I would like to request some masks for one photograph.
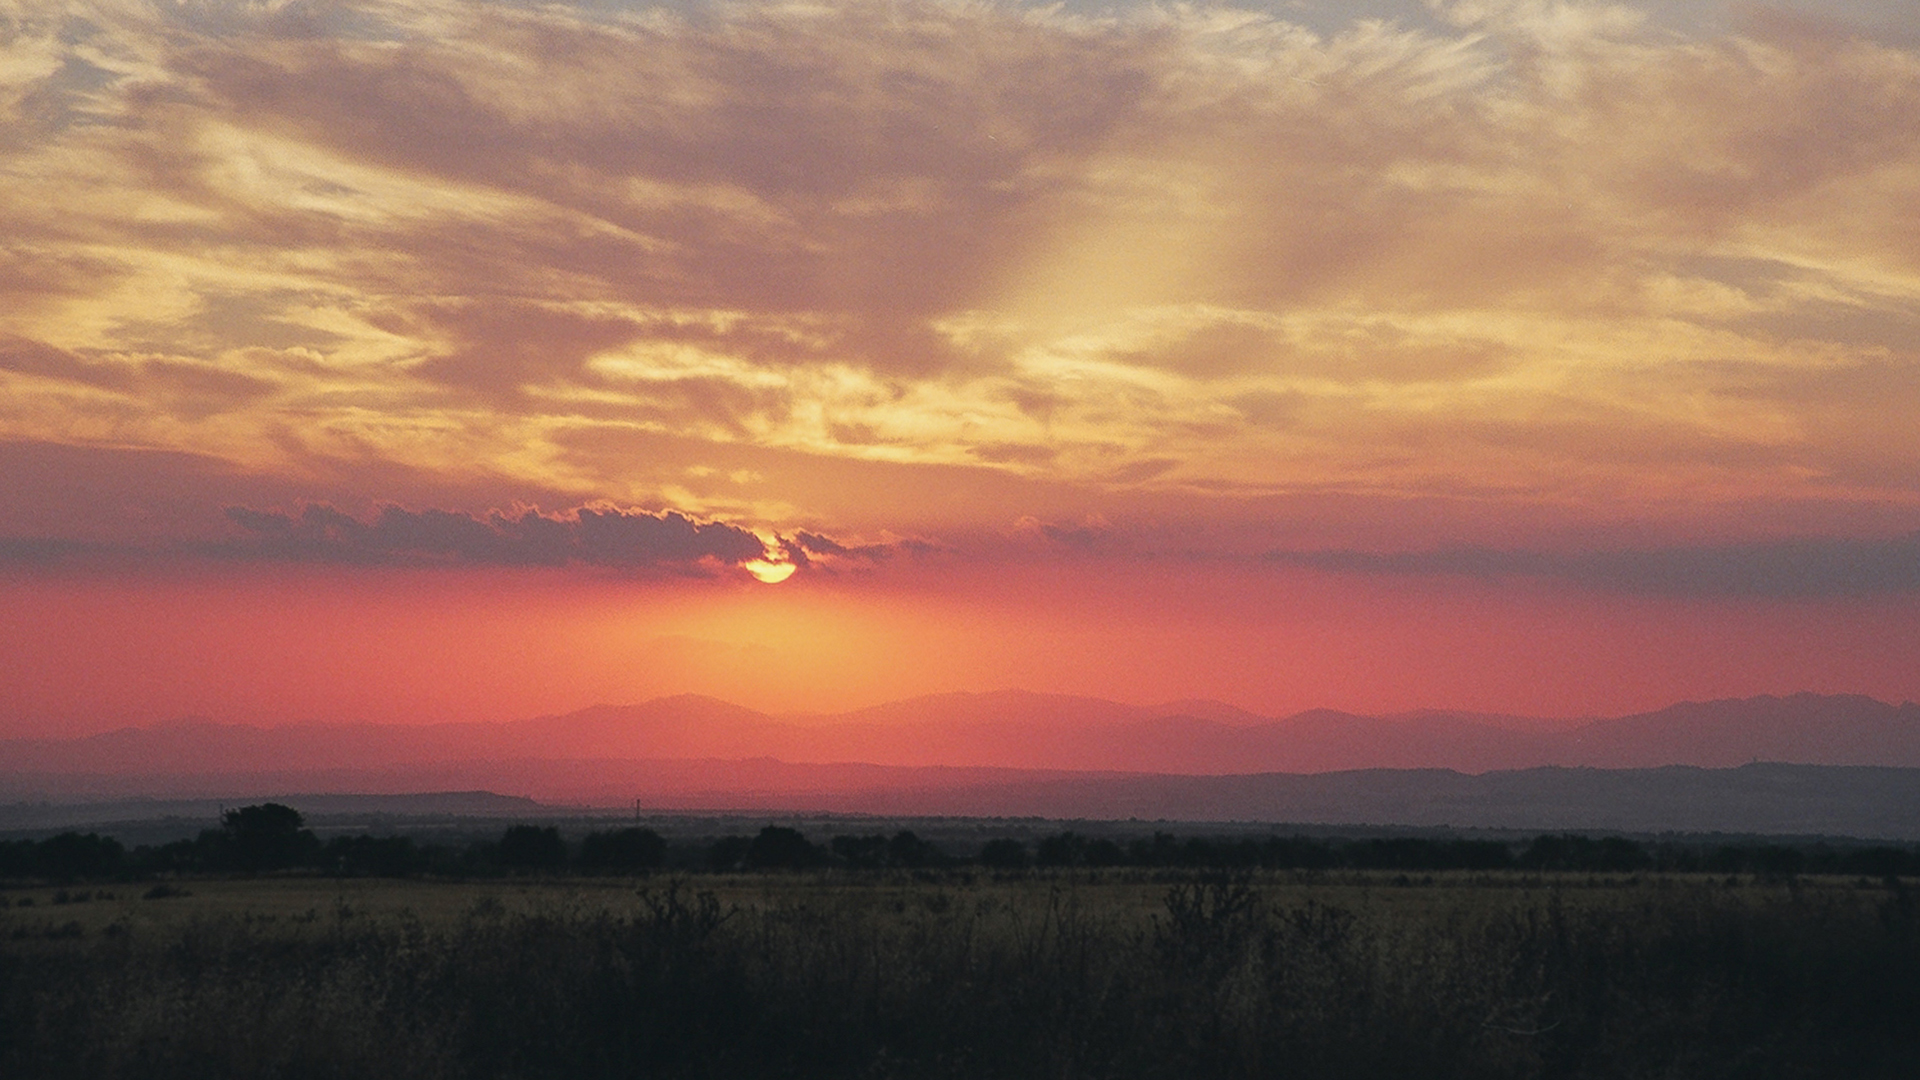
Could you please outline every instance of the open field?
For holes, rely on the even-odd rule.
[[[1713,895],[1736,903],[1763,904],[1785,896],[1803,902],[1879,905],[1890,897],[1886,883],[1843,877],[1801,877],[1787,884],[1744,875],[1685,874],[1487,873],[1292,872],[1219,875],[1182,871],[1114,870],[996,873],[968,869],[955,871],[697,874],[658,874],[641,877],[528,876],[491,879],[378,879],[294,875],[0,888],[0,937],[16,942],[75,936],[68,924],[79,926],[78,937],[166,935],[209,922],[235,920],[292,934],[329,932],[339,921],[407,921],[435,931],[453,927],[479,913],[521,917],[632,916],[665,892],[711,896],[729,910],[750,913],[793,906],[888,910],[941,897],[1018,909],[1067,895],[1115,920],[1149,923],[1165,916],[1168,890],[1203,882],[1232,881],[1254,890],[1266,905],[1314,903],[1358,911],[1427,915],[1474,910],[1523,910],[1550,901],[1563,907],[1615,910],[1686,895]]]
[[[1897,879],[1646,874],[1208,872],[1130,869],[996,873],[972,869],[442,881],[262,877],[5,889],[0,914],[0,1071],[10,1076],[1373,1077],[1906,1076],[1920,1046],[1920,950],[1913,889]]]
[[[989,873],[966,871],[656,875],[643,878],[526,877],[498,879],[389,879],[300,876],[235,877],[66,886],[0,887],[0,936],[14,942],[176,934],[189,927],[230,919],[294,936],[330,933],[341,921],[410,922],[432,930],[450,929],[478,913],[528,917],[632,917],[665,891],[711,896],[729,910],[750,914],[793,906],[882,911],[965,898],[974,905],[1019,910],[1066,895],[1114,920],[1149,925],[1165,915],[1168,890],[1197,882],[1230,880],[1250,887],[1268,904],[1318,903],[1358,911],[1406,914],[1530,908],[1547,899],[1566,907],[1612,909],[1651,898],[1710,892],[1754,904],[1783,893],[1844,904],[1885,900],[1885,885],[1858,879],[1806,877],[1788,886],[1743,876],[1472,873],[1297,872],[1256,875],[1202,875],[1181,871],[1117,871]]]

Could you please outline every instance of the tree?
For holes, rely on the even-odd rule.
[[[1025,845],[1018,840],[1009,838],[999,838],[987,842],[980,851],[978,858],[981,865],[997,869],[1023,869],[1028,865],[1029,857]]]
[[[531,825],[515,825],[507,828],[498,846],[497,857],[500,864],[505,867],[534,870],[556,870],[565,866],[567,849],[556,827],[543,827]]]
[[[709,867],[714,870],[725,872],[739,869],[746,858],[752,842],[749,838],[741,836],[726,836],[716,840],[710,845],[707,855]]]
[[[379,837],[364,835],[335,837],[323,849],[324,862],[337,873],[349,876],[403,877],[426,868],[425,855],[410,836]]]
[[[1525,869],[1580,871],[1625,872],[1641,869],[1651,865],[1651,858],[1640,845],[1622,837],[1606,837],[1599,840],[1577,834],[1543,834],[1536,837],[1513,863]]]
[[[279,803],[267,803],[224,811],[220,830],[202,834],[202,845],[211,849],[209,862],[251,872],[283,869],[311,862],[320,850],[320,844],[311,832],[303,828],[303,817],[298,811]]]
[[[1086,839],[1071,831],[1067,831],[1041,838],[1038,842],[1034,863],[1044,867],[1073,866],[1083,863],[1086,844]]]
[[[832,838],[830,844],[831,852],[853,869],[875,869],[885,864],[888,842],[884,835],[875,834],[863,836],[840,835]]]
[[[1082,851],[1082,858],[1086,866],[1095,867],[1110,867],[1126,865],[1126,855],[1123,849],[1113,840],[1106,838],[1092,838],[1087,841]]]
[[[606,872],[629,872],[654,868],[665,863],[666,840],[650,828],[630,827],[607,832],[591,832],[583,839],[578,862],[583,870]]]
[[[33,840],[0,841],[0,878],[23,878],[31,876],[35,870],[39,847]]]
[[[47,877],[64,880],[107,876],[119,869],[125,852],[118,840],[92,833],[65,832],[41,842],[38,846],[38,862],[40,871]]]
[[[795,829],[770,825],[765,827],[752,841],[746,852],[745,863],[751,869],[795,869],[818,865],[825,861],[825,853]]]
[[[835,836],[831,842],[831,852],[853,869],[871,869],[885,867],[915,869],[945,864],[946,858],[936,845],[921,839],[910,831],[902,830],[890,838],[883,835],[853,836]]]
[[[935,844],[921,839],[911,831],[903,830],[894,835],[887,843],[887,864],[894,867],[913,869],[942,865],[946,860],[945,856]]]

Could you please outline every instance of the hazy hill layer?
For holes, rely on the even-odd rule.
[[[907,814],[1273,821],[1536,828],[1824,833],[1906,839],[1920,834],[1920,706],[1814,695],[1688,704],[1556,730],[1539,723],[1440,712],[1376,718],[1320,710],[1274,720],[1203,702],[1143,708],[1093,699],[1006,692],[940,695],[836,715],[775,717],[708,698],[680,697],[506,723],[417,726],[317,725],[265,728],[192,722],[73,739],[0,741],[0,799],[262,798],[285,792],[389,793],[484,790],[563,803],[697,810],[802,810]]]
[[[772,761],[570,761],[532,759],[340,770],[90,778],[67,798],[121,798],[107,811],[64,810],[58,806],[0,803],[0,830],[65,826],[132,817],[125,795],[133,791],[179,800],[201,799],[203,824],[215,820],[211,801],[282,799],[290,793],[344,791],[397,795],[459,785],[513,792],[549,804],[628,806],[637,800],[650,812],[842,813],[879,815],[1166,821],[1223,821],[1542,830],[1824,835],[1920,841],[1920,769],[1764,764],[1717,770],[1685,766],[1618,770],[1548,767],[1471,775],[1436,769],[1202,776],[1079,773],[925,767],[789,764]],[[487,814],[513,813],[513,808],[487,805]],[[305,795],[300,805],[318,808],[317,796]]]
[[[705,697],[683,696],[511,722],[420,725],[316,724],[269,728],[197,722],[124,730],[77,739],[0,741],[0,770],[14,773],[118,775],[251,772],[288,769],[361,769],[483,760],[728,760],[770,758],[783,762],[1120,772],[1195,775],[1431,768],[1473,773],[1544,766],[1634,768],[1682,765],[1716,768],[1761,761],[1832,765],[1920,766],[1920,705],[1892,705],[1861,696],[1798,695],[1696,703],[1554,730],[1550,723],[1437,712],[1382,718],[1319,710],[1274,719],[1203,701],[1147,708],[1080,697],[1002,692],[917,698],[842,714],[777,717]]]

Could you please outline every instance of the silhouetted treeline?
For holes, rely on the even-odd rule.
[[[1230,870],[1360,870],[1439,871],[1443,870],[1631,873],[1641,871],[1740,873],[1777,877],[1801,874],[1834,874],[1879,878],[1920,874],[1920,850],[1911,847],[1708,843],[1677,841],[1647,844],[1616,836],[1598,838],[1575,834],[1543,834],[1524,842],[1459,838],[1391,837],[1343,840],[1290,836],[1222,838],[1178,837],[1162,832],[1121,841],[1087,837],[1068,831],[1043,837],[1031,845],[1009,838],[989,841],[974,861],[991,869],[1014,870],[1029,867],[1131,867]]]
[[[632,873],[664,866],[668,845],[656,832],[641,827],[590,832],[576,848],[564,841],[556,827],[513,824],[498,839],[459,845],[423,844],[405,835],[351,835],[318,841],[295,809],[271,803],[224,811],[220,827],[204,830],[194,839],[128,849],[112,837],[71,832],[40,840],[0,841],[0,879],[66,881],[140,878],[181,874],[301,872],[353,876],[402,877],[420,875],[464,876],[525,873]]]
[[[791,827],[767,825],[754,834],[675,844],[644,826],[595,830],[572,842],[553,826],[511,824],[496,838],[457,845],[421,843],[408,836],[355,835],[319,841],[294,809],[270,803],[226,811],[219,826],[189,840],[128,850],[117,840],[92,833],[66,833],[44,840],[0,841],[0,878],[63,881],[147,877],[166,874],[304,872],[356,876],[621,875],[654,871],[918,870],[972,865],[995,871],[1120,868],[1230,870],[1504,871],[1616,873],[1651,871],[1746,874],[1773,879],[1820,873],[1874,878],[1920,875],[1920,850],[1910,846],[1707,842],[1684,840],[1645,843],[1624,837],[1545,833],[1526,841],[1432,837],[1316,838],[1303,836],[1177,837],[1165,832],[1118,838],[1060,831],[1029,842],[1008,837],[989,840],[973,853],[953,854],[909,831],[834,836],[819,844]]]
[[[0,841],[0,877],[19,879],[40,878],[61,881],[110,878],[124,874],[128,864],[124,847],[115,839],[91,833],[83,834],[68,832],[37,842],[29,840]]]
[[[158,846],[141,846],[129,852],[118,840],[93,834],[64,833],[45,840],[0,842],[0,877],[66,880],[139,876],[194,871],[255,873],[317,866],[323,848],[294,809],[279,804],[269,803],[224,811],[219,828],[203,830],[197,838]]]

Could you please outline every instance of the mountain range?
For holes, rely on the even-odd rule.
[[[418,725],[316,724],[264,727],[189,721],[74,738],[0,741],[0,799],[22,803],[128,798],[245,799],[285,793],[487,791],[575,805],[642,805],[664,810],[797,810],[892,814],[1283,821],[1304,823],[1808,833],[1920,840],[1920,706],[1814,694],[1679,704],[1659,711],[1558,726],[1522,718],[1439,712],[1370,717],[1322,710],[1271,719],[1210,701],[1144,707],[1079,697],[1001,692],[924,697],[840,714],[774,716],[706,697],[684,696],[509,722]]]
[[[67,739],[0,739],[0,772],[19,774],[162,774],[382,768],[463,761],[532,759],[689,761],[770,758],[786,763],[1147,773],[1192,776],[1429,768],[1475,773],[1536,767],[1650,768],[1673,765],[1724,768],[1755,762],[1920,767],[1920,704],[1891,705],[1865,696],[1792,695],[1678,704],[1657,711],[1556,727],[1552,722],[1447,711],[1372,717],[1320,709],[1271,719],[1215,702],[1187,701],[1150,708],[1082,697],[1003,691],[921,697],[839,714],[777,716],[692,694],[508,722],[411,725],[309,724],[269,727],[187,721]]]

